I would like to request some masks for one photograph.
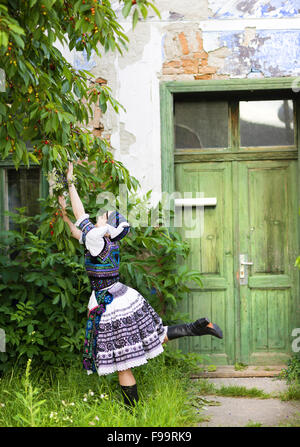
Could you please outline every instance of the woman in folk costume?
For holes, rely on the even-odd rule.
[[[61,196],[59,200],[63,214],[63,218],[69,225],[72,236],[85,246],[85,265],[92,291],[88,305],[88,317],[85,336],[83,360],[83,366],[89,374],[95,372],[101,375],[106,375],[117,371],[125,405],[134,406],[138,399],[137,385],[131,369],[146,363],[148,359],[154,358],[163,352],[163,343],[176,338],[187,336],[213,335],[219,338],[223,338],[221,329],[206,318],[201,318],[192,323],[169,326],[164,326],[162,320],[143,296],[137,291],[119,281],[119,248],[118,241],[125,237],[130,230],[130,226],[122,215],[116,211],[107,211],[97,219],[97,223],[93,224],[86,213],[76,189],[71,180],[73,173],[73,164],[69,163],[67,178],[70,198],[73,212],[77,221],[74,225],[67,216],[65,199]]]

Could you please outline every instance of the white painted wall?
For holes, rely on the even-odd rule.
[[[110,134],[115,158],[121,161],[140,182],[144,193],[151,189],[159,195],[161,188],[160,108],[159,82],[168,78],[162,75],[162,66],[165,57],[164,44],[166,35],[173,31],[195,26],[202,31],[204,50],[211,54],[221,46],[220,42],[225,33],[244,32],[246,28],[253,28],[254,32],[264,30],[272,35],[271,46],[274,42],[281,46],[286,41],[290,48],[289,65],[285,73],[284,58],[280,62],[282,75],[300,76],[300,63],[290,61],[293,57],[297,59],[299,55],[299,44],[294,41],[298,32],[300,42],[300,14],[293,13],[292,1],[288,1],[288,7],[283,15],[279,7],[270,14],[270,18],[266,17],[263,7],[265,2],[252,2],[257,4],[252,13],[248,11],[244,18],[240,18],[240,12],[237,8],[240,2],[234,0],[225,5],[223,1],[203,0],[159,0],[155,2],[161,12],[162,20],[151,14],[147,21],[138,23],[133,33],[131,29],[131,18],[119,20],[130,39],[129,50],[124,56],[109,53],[100,58],[94,57],[88,67],[94,75],[107,79],[115,97],[126,108],[126,112],[121,111],[118,116],[110,107],[103,118],[106,133]],[[237,75],[234,71],[234,63],[238,64],[238,56],[231,55],[224,66],[220,67],[219,73],[223,73],[229,77],[246,77],[249,70],[245,66],[242,75]],[[66,50],[63,55],[72,63],[79,58],[74,51],[70,52]],[[260,52],[260,57],[265,59],[264,64],[268,63],[268,51]],[[191,76],[182,76],[181,79],[191,79]],[[226,17],[226,6],[231,15]],[[276,59],[276,54],[269,56]],[[277,5],[278,0],[272,2]],[[116,2],[117,9],[120,3]],[[230,52],[234,53],[233,47]]]

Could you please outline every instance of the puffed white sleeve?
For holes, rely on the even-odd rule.
[[[85,214],[76,221],[75,225],[79,227],[81,231],[81,237],[79,241],[81,244],[85,244],[86,247],[92,256],[98,256],[104,248],[105,243],[103,237],[108,231],[106,225],[102,227],[96,227],[89,219],[89,214]]]
[[[108,232],[110,235],[112,241],[116,241],[121,239],[125,237],[128,233],[130,231],[130,227],[129,223],[125,221],[126,222],[122,222],[117,226],[119,227],[114,227],[108,224],[107,223]]]

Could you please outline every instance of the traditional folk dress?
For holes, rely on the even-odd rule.
[[[119,245],[117,241],[124,237],[129,231],[129,224],[125,221],[116,227],[107,224],[102,227],[96,227],[89,219],[89,215],[85,214],[74,224],[81,229],[82,235],[80,241],[85,247],[85,265],[92,291],[88,305],[88,318],[86,327],[83,360],[83,366],[89,375],[94,372],[104,375],[146,364],[148,359],[156,357],[163,352],[162,344],[167,332],[167,326],[163,326],[162,320],[143,296],[136,290],[119,281]],[[110,233],[110,238],[104,235]]]

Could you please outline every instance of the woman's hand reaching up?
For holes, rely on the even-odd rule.
[[[67,178],[67,180],[72,180],[73,174],[73,163],[71,162],[69,162],[69,164],[66,176]]]
[[[66,215],[66,201],[64,196],[59,196],[58,199],[60,206],[62,210],[63,215]]]

